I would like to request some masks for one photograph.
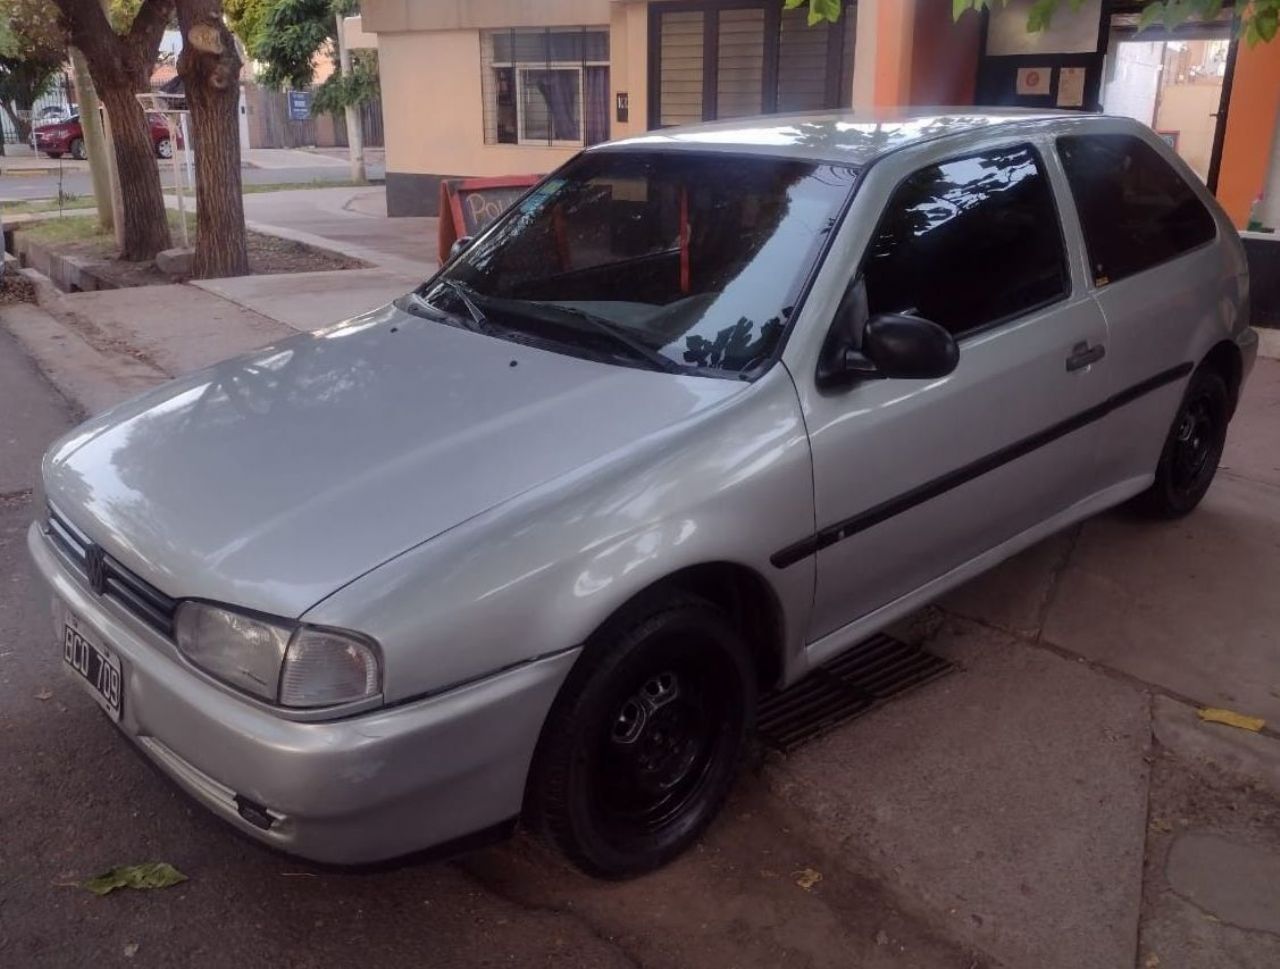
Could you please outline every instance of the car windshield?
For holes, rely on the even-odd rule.
[[[625,365],[725,377],[754,376],[776,351],[805,277],[834,226],[857,175],[853,168],[810,161],[707,153],[603,151],[582,155],[536,188],[411,299],[441,309],[463,325],[497,336]]]

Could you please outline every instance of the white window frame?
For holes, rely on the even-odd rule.
[[[580,148],[585,146],[586,105],[585,96],[585,67],[603,67],[611,70],[610,60],[547,61],[499,60],[495,59],[487,65],[487,70],[512,69],[515,80],[516,114],[516,144],[533,147],[549,147]],[[571,70],[576,72],[578,80],[577,88],[579,103],[577,138],[573,139],[526,138],[524,132],[524,93],[525,89],[524,72],[531,70]],[[584,28],[587,32],[608,33],[608,27],[589,26]],[[485,39],[485,43],[492,43],[492,34],[507,33],[501,29],[487,32],[490,36]],[[496,78],[491,76],[488,82],[496,86]],[[544,28],[539,28],[529,33],[543,33]]]
[[[495,64],[494,67],[509,67],[514,70],[516,83],[517,144],[524,145],[563,147],[582,147],[585,142],[585,100],[583,64],[579,62],[570,63],[560,62],[540,63],[518,62],[513,64]],[[524,132],[525,110],[525,83],[524,76],[527,71],[573,71],[577,77],[578,114],[577,137],[572,139],[526,138]],[[554,127],[554,121],[548,116],[548,124]]]

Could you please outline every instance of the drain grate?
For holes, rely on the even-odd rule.
[[[761,698],[757,714],[757,732],[763,744],[788,754],[810,740],[858,716],[882,702],[952,671],[953,664],[938,656],[884,634],[877,634],[847,651],[791,686]]]

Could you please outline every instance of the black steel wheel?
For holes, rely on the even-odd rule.
[[[541,735],[530,776],[526,805],[529,822],[587,873],[604,878],[626,878],[657,868],[690,846],[717,814],[734,781],[754,718],[755,684],[749,651],[727,619],[710,603],[682,594],[648,599],[625,611],[588,644],[560,693]]]
[[[1222,376],[1216,370],[1201,368],[1193,374],[1166,440],[1152,486],[1137,499],[1140,509],[1154,516],[1169,519],[1181,517],[1191,512],[1204,497],[1215,476],[1225,443],[1230,414],[1229,394]]]

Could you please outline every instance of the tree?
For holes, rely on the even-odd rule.
[[[314,80],[316,56],[327,51],[337,58],[337,18],[358,12],[356,0],[234,0],[244,6],[242,39],[251,56],[264,65],[259,80],[270,87],[310,88]],[[335,114],[377,98],[380,92],[376,51],[352,51],[352,70],[349,75],[336,71],[316,88],[313,104],[314,111]]]
[[[202,278],[247,274],[248,266],[240,168],[240,148],[238,120],[240,59],[233,36],[224,21],[221,0],[177,0],[177,14],[184,41],[177,68],[191,113],[193,146],[195,152],[197,228],[192,274]]]
[[[1224,7],[1223,0],[1148,0],[1141,12],[1140,26],[1144,28],[1160,23],[1170,29],[1194,17],[1214,20]],[[1237,5],[1237,26],[1247,43],[1270,42],[1280,31],[1280,0],[1241,0]],[[1033,0],[1028,14],[1028,32],[1037,32],[1046,29],[1059,9],[1066,6],[1071,13],[1080,10],[1086,0]],[[842,0],[783,0],[786,10],[808,5],[810,25],[825,20],[838,22],[844,5]],[[952,0],[953,15],[956,19],[968,12],[986,9],[997,3],[1007,6],[1008,0]]]
[[[31,122],[19,112],[29,111],[36,100],[48,91],[61,68],[66,55],[65,45],[55,17],[42,0],[1,0],[0,5],[0,106],[8,116],[20,140],[26,141],[30,134]]]
[[[149,92],[149,80],[165,28],[173,12],[173,0],[142,0],[131,18],[126,10],[118,14],[120,26],[115,28],[98,0],[54,0],[70,43],[83,53],[96,89],[111,124],[121,199],[122,225],[121,259],[139,261],[150,259],[170,245],[170,233],[147,119],[134,94]]]

